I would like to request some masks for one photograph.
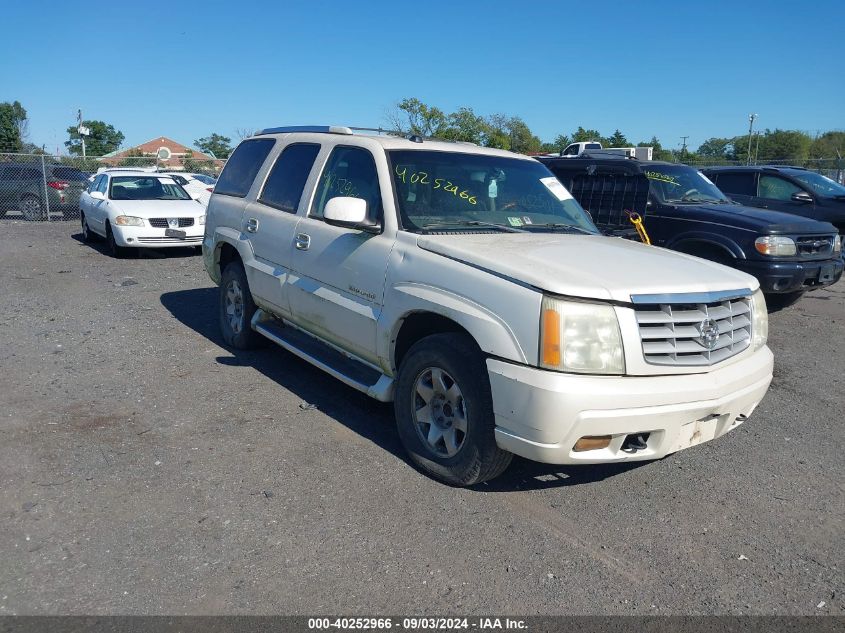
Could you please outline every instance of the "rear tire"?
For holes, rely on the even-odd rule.
[[[238,260],[228,263],[223,273],[220,286],[219,303],[219,319],[221,332],[224,340],[227,345],[236,349],[245,350],[258,348],[267,344],[267,339],[260,335],[251,328],[251,322],[257,308],[252,298],[243,266]]]
[[[445,333],[426,337],[412,346],[405,356],[399,369],[394,404],[398,432],[403,445],[414,463],[431,476],[453,486],[468,486],[495,478],[507,469],[513,454],[498,448],[494,433],[495,422],[489,380],[483,356],[474,341],[465,334]]]
[[[128,257],[129,253],[129,249],[118,245],[114,237],[110,224],[106,223],[106,239],[111,256],[119,259]]]
[[[27,195],[20,200],[19,209],[25,220],[30,221],[42,221],[46,219],[42,203],[40,199],[34,196]]]
[[[91,231],[84,213],[81,213],[80,216],[82,239],[84,242],[89,243],[96,241],[98,237]]]

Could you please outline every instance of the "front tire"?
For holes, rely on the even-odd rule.
[[[484,358],[472,339],[463,334],[447,333],[429,336],[419,341],[408,351],[399,368],[394,405],[400,439],[414,463],[430,475],[451,485],[468,486],[492,479],[501,474],[511,462],[512,454],[499,448],[495,442],[492,398]]]
[[[129,254],[129,249],[125,247],[119,246],[116,242],[111,226],[107,222],[106,227],[106,238],[110,254],[115,258],[121,259],[122,258],[126,258]]]
[[[226,344],[236,349],[244,350],[257,348],[266,344],[266,339],[251,329],[251,322],[257,308],[252,298],[243,266],[240,262],[235,261],[228,264],[223,273],[220,286],[219,303],[219,316],[221,333]]]

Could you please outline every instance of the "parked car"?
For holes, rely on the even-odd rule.
[[[468,485],[493,478],[506,468],[513,454],[553,464],[589,464],[653,459],[718,437],[742,424],[762,399],[772,378],[772,355],[766,344],[768,322],[765,301],[755,277],[697,258],[601,235],[577,202],[544,165],[528,157],[469,144],[355,134],[346,127],[270,128],[243,142],[232,153],[211,196],[203,245],[204,265],[219,287],[219,321],[225,343],[240,350],[271,340],[352,387],[382,401],[393,401],[400,440],[418,468],[453,485]]]
[[[783,307],[797,301],[804,292],[835,283],[842,276],[841,239],[831,224],[780,212],[735,204],[698,170],[685,165],[656,161],[642,161],[612,157],[595,158],[585,155],[575,159],[539,158],[573,194],[602,230],[612,232],[632,227],[624,211],[629,210],[640,213],[652,244],[694,255],[738,269],[756,276],[771,307]]]
[[[46,164],[43,170],[40,161],[26,163],[0,163],[0,218],[5,217],[9,211],[19,211],[24,219],[31,221],[46,220],[48,213],[60,213],[64,216],[75,214],[79,206],[79,198],[87,183],[87,174],[74,167],[60,164]]]
[[[831,223],[837,228],[840,234],[845,234],[845,187],[831,179],[809,170],[798,167],[764,166],[715,167],[702,170],[718,187],[736,201],[746,205],[782,211]]]
[[[188,195],[186,191],[169,176],[132,170],[120,171],[111,170],[97,175],[86,191],[82,194],[80,202],[80,216],[83,239],[88,242],[101,236],[107,240],[112,255],[116,257],[126,256],[134,248],[148,248],[201,246],[205,220],[205,209]]]
[[[216,180],[209,177],[203,174],[198,174],[182,172],[160,172],[170,176],[189,193],[190,196],[205,206],[207,205]]]

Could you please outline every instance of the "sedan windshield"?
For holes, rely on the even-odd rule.
[[[485,155],[421,150],[388,151],[396,194],[403,228],[412,231],[439,231],[460,229],[518,231],[539,231],[599,233],[586,213],[545,166],[536,161]]]
[[[708,179],[700,171],[685,165],[651,165],[644,168],[644,174],[649,180],[651,192],[663,203],[689,203],[728,202],[725,195]]]
[[[192,200],[186,191],[171,178],[148,176],[117,176],[112,178],[109,188],[109,198],[113,200]]]
[[[845,186],[838,183],[833,180],[815,172],[792,171],[787,173],[797,180],[810,187],[817,194],[824,196],[838,197],[845,196]]]

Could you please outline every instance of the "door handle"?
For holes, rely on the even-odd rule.
[[[308,250],[310,246],[310,236],[304,233],[300,233],[296,235],[295,242],[295,247],[299,250]]]
[[[246,231],[252,233],[256,233],[259,225],[259,221],[255,218],[250,218],[247,222],[246,227]]]

